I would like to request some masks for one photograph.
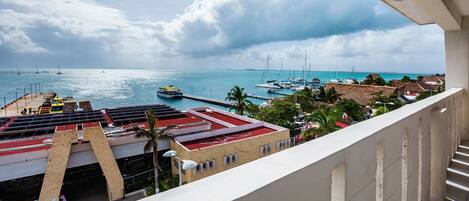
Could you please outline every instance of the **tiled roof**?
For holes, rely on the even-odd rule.
[[[374,95],[375,94],[381,92],[383,93],[383,95],[389,96],[394,92],[395,92],[397,88],[395,87],[383,86],[369,85],[347,84],[332,83],[328,83],[327,85],[326,83],[326,89],[329,89],[333,87],[336,89],[337,93],[342,94],[340,98],[347,99],[351,99],[362,105],[366,105],[369,104]]]

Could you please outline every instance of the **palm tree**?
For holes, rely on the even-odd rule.
[[[341,116],[341,111],[337,110],[338,109],[324,107],[317,110],[309,117],[309,121],[315,122],[320,126],[317,128],[313,128],[306,130],[303,136],[306,139],[310,139],[319,137],[328,134],[337,130],[339,130],[339,128],[336,124],[336,122],[340,120]]]
[[[144,154],[153,149],[152,155],[153,159],[154,170],[155,182],[155,193],[159,193],[158,170],[161,171],[159,164],[157,152],[158,148],[158,140],[165,137],[169,137],[169,130],[174,128],[174,126],[168,126],[162,129],[156,128],[157,119],[155,114],[152,110],[145,113],[148,126],[148,130],[135,125],[134,125],[128,130],[135,132],[137,138],[146,137],[148,140],[144,147]]]
[[[244,92],[244,88],[242,88],[238,86],[234,86],[228,93],[226,98],[224,99],[227,101],[235,102],[235,105],[230,109],[235,109],[236,114],[243,115],[244,115],[244,111],[245,111],[248,104],[252,104],[252,102],[246,99],[248,98],[247,93]]]

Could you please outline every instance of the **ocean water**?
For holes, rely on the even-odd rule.
[[[3,97],[6,97],[7,102],[14,99],[16,90],[21,96],[25,88],[28,93],[32,83],[40,83],[40,91],[56,91],[61,97],[72,96],[78,100],[90,100],[95,109],[147,104],[166,104],[181,110],[191,107],[205,106],[209,104],[186,99],[176,100],[170,100],[157,97],[156,92],[159,87],[172,84],[181,89],[184,93],[189,94],[223,100],[229,90],[236,85],[244,87],[246,92],[262,96],[276,96],[267,93],[267,89],[256,88],[255,84],[261,83],[261,78],[264,73],[264,80],[285,80],[290,77],[302,77],[303,73],[299,71],[277,71],[273,70],[269,72],[249,70],[163,70],[141,69],[62,69],[63,75],[57,75],[57,69],[41,69],[41,74],[35,74],[35,70],[20,70],[21,74],[17,75],[17,70],[0,70],[0,105],[3,105]],[[309,80],[316,77],[326,82],[332,79],[345,79],[352,77],[360,80],[366,77],[369,73],[330,72],[308,72],[306,76]],[[405,75],[415,79],[418,74],[380,73],[385,80],[400,79]],[[262,100],[251,100],[256,103],[262,103]],[[33,85],[33,92],[37,89]]]

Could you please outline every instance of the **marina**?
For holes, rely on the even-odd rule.
[[[57,67],[48,69],[44,68],[39,69],[41,74],[35,74],[35,67],[28,70],[23,69],[21,75],[16,75],[16,69],[10,70],[0,70],[0,78],[3,82],[0,88],[0,98],[6,97],[6,104],[15,99],[15,90],[26,86],[28,90],[31,82],[41,83],[41,91],[53,91],[63,97],[72,96],[79,100],[88,100],[93,104],[93,108],[105,108],[144,104],[166,104],[179,109],[203,106],[208,103],[187,98],[177,99],[170,99],[158,97],[156,93],[159,87],[174,84],[185,93],[194,96],[217,100],[224,100],[229,90],[236,85],[245,88],[245,92],[259,96],[272,98],[283,97],[283,94],[268,93],[269,89],[256,87],[263,72],[259,70],[177,70],[123,69],[105,69],[105,76],[103,76],[102,69],[61,69],[62,75],[56,75]],[[302,71],[270,70],[265,79],[288,80],[293,76],[293,71],[298,76]],[[309,77],[316,77],[323,81],[334,79],[336,72],[311,71]],[[382,77],[387,80],[402,78],[403,74],[381,73]],[[355,72],[354,77],[359,80],[364,79],[369,73]],[[347,72],[338,72],[336,76],[344,80],[351,75]],[[253,103],[262,104],[264,100],[250,98]],[[283,89],[276,92],[288,94],[293,92],[289,90]],[[405,74],[412,78],[416,78],[419,75],[411,74]],[[224,106],[209,104],[220,109],[226,108]],[[110,81],[111,76],[114,80]]]

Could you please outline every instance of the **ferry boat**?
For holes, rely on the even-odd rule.
[[[166,87],[160,87],[158,91],[157,92],[157,96],[165,98],[182,98],[183,96],[183,94],[181,90],[177,88],[176,89],[173,85],[169,85]]]

